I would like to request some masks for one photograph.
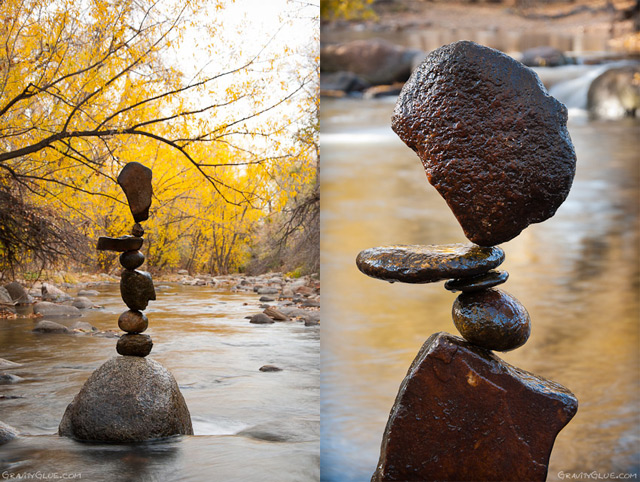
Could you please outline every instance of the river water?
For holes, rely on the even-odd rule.
[[[398,388],[420,346],[434,332],[445,331],[457,334],[451,320],[451,307],[456,295],[445,290],[441,284],[416,285],[390,284],[364,276],[355,266],[355,258],[362,249],[389,244],[437,244],[467,242],[452,213],[434,188],[429,185],[419,159],[390,130],[390,117],[396,99],[323,99],[321,113],[322,181],[321,239],[323,295],[321,447],[323,480],[329,482],[368,481],[376,467],[383,431]],[[577,174],[570,195],[553,218],[527,228],[519,237],[502,245],[507,258],[501,267],[511,274],[504,288],[524,304],[532,318],[532,333],[527,345],[499,356],[515,366],[556,381],[571,389],[579,400],[579,412],[557,438],[550,460],[548,480],[560,480],[566,473],[633,473],[638,478],[640,437],[639,278],[639,182],[640,123],[636,120],[602,122],[588,121],[581,97],[570,108],[569,130],[578,156]],[[565,70],[575,88],[569,88],[556,78],[558,92],[572,94],[586,85],[594,67],[580,66],[584,71]]]
[[[319,480],[319,403],[320,327],[305,327],[301,322],[287,322],[264,325],[251,325],[245,316],[260,312],[258,297],[252,293],[218,291],[212,288],[169,285],[157,292],[158,300],[150,304],[147,311],[154,347],[150,357],[164,365],[176,378],[191,413],[195,435],[178,437],[156,443],[123,445],[84,444],[54,435],[65,409],[92,371],[115,354],[116,339],[85,335],[37,334],[31,332],[35,323],[32,319],[0,320],[0,356],[23,365],[9,372],[25,380],[0,387],[0,420],[20,430],[23,436],[0,448],[0,477],[5,470],[9,474],[83,474],[80,480],[99,481],[248,481],[252,480],[281,481]],[[117,318],[124,309],[117,283],[99,287],[100,295],[93,300],[104,309],[87,311],[81,321],[87,321],[101,330],[117,330]],[[260,372],[259,368],[268,363],[284,369],[279,372]],[[73,321],[55,319],[69,326]]]

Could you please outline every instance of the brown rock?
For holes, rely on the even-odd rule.
[[[138,270],[124,270],[121,274],[120,288],[121,294],[123,300],[130,310],[142,311],[148,306],[148,301],[157,299],[151,275],[147,272]]]
[[[133,227],[132,228],[131,234],[134,236],[139,236],[139,237],[143,236],[144,232],[144,230],[142,226],[138,223],[135,223]]]
[[[117,179],[118,184],[121,186],[126,196],[133,216],[136,223],[147,220],[149,216],[149,209],[152,199],[152,187],[151,183],[152,177],[152,170],[137,162],[130,162],[124,166]]]
[[[407,245],[387,246],[368,249],[363,251],[357,256],[356,263],[361,272],[369,276],[380,279],[393,282],[397,281],[409,283],[427,283],[448,279],[479,275],[501,264],[504,259],[504,252],[498,247],[485,248],[473,245],[455,244],[446,245]]]
[[[566,107],[549,95],[535,73],[510,57],[492,49],[467,41],[460,41],[437,49],[415,70],[399,96],[392,119],[392,127],[402,140],[420,156],[430,182],[444,198],[461,225],[468,240],[483,246],[493,246],[512,239],[531,223],[541,222],[553,216],[568,194],[574,177],[576,157],[566,126],[567,112]]]
[[[130,236],[124,236],[119,238],[105,237],[99,237],[96,249],[99,250],[105,250],[119,252],[134,251],[139,249],[143,243],[143,238]]]
[[[130,310],[121,314],[118,320],[118,325],[120,329],[126,332],[131,333],[141,333],[145,331],[148,327],[148,320],[146,316],[139,311]]]
[[[145,357],[152,351],[153,343],[150,336],[141,334],[125,334],[120,337],[115,348],[120,355],[127,356]]]
[[[531,328],[530,317],[525,307],[509,293],[495,289],[489,289],[476,292],[462,293],[453,304],[452,313],[454,324],[464,338],[469,342],[489,350],[506,351],[512,350],[521,346],[528,340]]]
[[[436,333],[427,340],[418,354],[401,386],[385,430],[379,463],[372,481],[411,481],[426,480],[475,481],[542,481],[546,479],[549,457],[557,434],[577,412],[577,400],[573,394],[558,384],[511,366],[488,351],[474,346],[459,338],[446,333]]]
[[[277,309],[273,307],[269,306],[271,307],[266,308],[263,313],[274,320],[279,321],[289,321],[289,317]]]
[[[130,270],[134,270],[139,267],[144,263],[145,259],[144,255],[140,251],[136,250],[134,251],[126,251],[121,254],[119,258],[120,264],[125,268]]]
[[[444,288],[453,292],[459,291],[468,292],[478,291],[497,286],[506,282],[509,276],[507,271],[491,270],[483,274],[477,276],[465,278],[453,279],[445,282]]]
[[[274,320],[270,317],[263,313],[259,313],[254,315],[250,317],[250,323],[255,324],[270,324],[274,323]]]

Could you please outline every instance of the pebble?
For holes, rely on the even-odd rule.
[[[130,162],[124,166],[117,179],[118,184],[121,186],[125,194],[134,219],[136,223],[147,220],[149,216],[149,209],[152,199],[152,170],[137,162]]]
[[[497,286],[506,282],[509,276],[507,271],[491,270],[481,275],[471,277],[448,280],[444,286],[447,290],[454,292],[460,291],[465,292],[473,292]]]
[[[261,367],[260,367],[259,371],[264,372],[275,372],[282,371],[282,369],[274,365],[265,365]]]
[[[147,308],[148,301],[156,299],[153,283],[151,276],[148,272],[137,270],[124,270],[121,275],[120,287],[121,297],[130,310],[136,310],[141,311]]]
[[[575,174],[576,156],[566,125],[568,116],[566,107],[548,93],[535,73],[512,58],[496,50],[468,41],[460,41],[439,48],[431,52],[420,66],[414,70],[398,98],[392,118],[392,128],[405,143],[419,155],[429,181],[444,198],[470,241],[483,246],[493,246],[514,238],[531,223],[541,222],[553,216],[568,194]]]
[[[371,248],[363,251],[357,256],[356,263],[359,269],[365,274],[372,277],[392,282],[398,281],[408,283],[426,283],[455,278],[467,277],[481,274],[501,264],[504,259],[504,252],[498,247],[482,247],[471,244],[449,244],[445,245],[400,245]]]
[[[153,346],[153,343],[150,336],[141,334],[125,334],[120,337],[115,348],[119,354],[125,356],[132,356],[145,357],[150,353]]]
[[[137,250],[130,251],[126,251],[121,254],[119,258],[120,264],[126,269],[130,270],[134,270],[139,267],[143,264],[145,260],[145,256],[141,252]]]
[[[148,320],[146,316],[139,311],[134,310],[130,310],[121,314],[118,320],[118,325],[120,329],[128,333],[141,333],[145,331],[148,327]]]
[[[144,230],[142,226],[138,223],[135,223],[133,227],[132,228],[131,234],[134,236],[138,236],[139,237],[143,236],[144,232]]]
[[[489,350],[504,351],[509,351],[524,345],[530,334],[530,317],[525,307],[509,293],[495,289],[488,289],[476,292],[463,293],[458,296],[453,305],[452,313],[454,324],[463,337],[468,341],[473,344]]]
[[[143,245],[143,237],[123,236],[118,238],[106,237],[99,237],[96,249],[99,250],[105,250],[119,252],[132,251],[137,250]]]

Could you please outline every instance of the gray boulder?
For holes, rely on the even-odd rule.
[[[0,385],[11,384],[17,383],[24,380],[23,378],[13,374],[4,373],[0,373]]]
[[[57,302],[61,302],[68,301],[73,299],[70,295],[53,285],[48,283],[43,283],[41,290],[42,296],[43,301]]]
[[[71,326],[71,330],[79,331],[84,332],[97,332],[98,330],[96,327],[87,322],[81,321],[77,321]]]
[[[10,295],[12,300],[17,304],[28,304],[33,303],[33,299],[28,293],[24,287],[15,281],[8,284],[4,287]]]
[[[32,331],[38,333],[68,333],[71,331],[67,327],[61,324],[52,321],[46,320],[40,320],[36,325]]]
[[[86,297],[79,296],[73,301],[72,306],[76,308],[81,310],[90,309],[94,306],[90,299]]]
[[[258,313],[260,314],[253,315],[250,319],[250,323],[257,324],[269,324],[274,323],[274,320],[265,314],[263,313]]]
[[[335,91],[348,93],[353,92],[360,92],[371,86],[367,81],[362,80],[359,76],[352,72],[338,71],[340,72],[329,72],[325,73],[321,76],[320,87],[322,93],[335,92]]]
[[[35,314],[39,314],[46,317],[78,317],[82,316],[81,311],[77,308],[73,306],[63,305],[56,304],[51,302],[42,301],[35,303],[33,310]]]
[[[14,302],[11,296],[7,290],[7,289],[1,286],[0,287],[0,304],[8,304],[13,305]]]
[[[96,290],[80,290],[77,295],[79,297],[99,296],[99,292]]]
[[[16,429],[0,421],[0,445],[2,445],[17,437],[19,433]]]
[[[548,46],[541,46],[525,50],[523,53],[521,61],[524,65],[531,67],[555,67],[565,65],[568,63],[567,58],[565,57],[563,52],[556,48]]]
[[[590,85],[587,96],[587,109],[592,117],[606,119],[617,119],[625,117],[637,117],[640,111],[640,64],[615,67],[606,71],[596,78]]]
[[[281,291],[277,288],[273,287],[262,287],[257,289],[257,294],[264,295],[268,295],[277,294]]]
[[[157,362],[147,358],[123,356],[119,356],[109,360],[93,373],[67,408],[59,427],[59,435],[85,441],[114,442],[138,442],[181,434],[192,435],[193,431],[189,410],[174,378],[169,371]]]

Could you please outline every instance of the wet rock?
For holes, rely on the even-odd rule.
[[[415,58],[424,56],[423,52],[418,50],[405,48],[382,39],[369,39],[367,40],[357,40],[341,44],[327,45],[321,49],[322,62],[321,67],[323,73],[345,71],[354,73],[363,80],[373,85],[388,84],[398,81],[406,81],[410,76],[413,63]]]
[[[304,319],[304,325],[307,326],[316,326],[320,324],[320,319],[319,315],[317,316],[309,316]]]
[[[14,362],[1,358],[0,359],[0,369],[8,369],[17,368],[22,366],[22,364]]]
[[[121,186],[126,196],[134,219],[136,223],[147,220],[149,216],[149,209],[152,199],[152,170],[137,162],[130,162],[124,166],[117,179],[118,184]]]
[[[132,310],[142,311],[146,308],[150,300],[155,300],[156,296],[151,276],[148,272],[137,270],[124,270],[121,275],[120,289],[122,298],[126,305]]]
[[[153,345],[151,337],[147,335],[139,334],[125,334],[120,337],[115,348],[119,354],[125,356],[146,357],[151,352]]]
[[[467,41],[459,41],[433,51],[412,75],[399,96],[392,119],[392,128],[407,145],[416,152],[422,161],[429,181],[444,198],[462,227],[467,238],[478,245],[493,246],[512,239],[531,223],[541,222],[553,216],[568,194],[574,177],[576,157],[566,126],[567,108],[548,94],[535,73],[510,57],[492,49]]]
[[[70,295],[53,285],[48,283],[43,283],[41,290],[41,298],[43,301],[60,302],[68,301],[73,299]]]
[[[136,250],[134,251],[126,251],[121,254],[119,258],[120,264],[125,268],[130,270],[134,270],[139,267],[144,263],[145,259],[144,255],[140,251]]]
[[[13,306],[13,302],[9,305],[4,304],[0,304],[0,318],[10,318],[17,314],[17,309]]]
[[[280,290],[278,288],[270,287],[262,287],[257,289],[257,294],[265,295],[278,294]]]
[[[427,283],[448,279],[466,277],[481,274],[501,264],[504,259],[504,252],[498,247],[487,248],[468,244],[448,244],[446,245],[401,245],[370,248],[359,253],[356,260],[357,265],[361,272],[372,277],[393,282],[397,281],[409,283]]]
[[[522,55],[521,63],[529,67],[555,67],[568,64],[567,59],[562,51],[556,48],[549,46],[541,46],[525,50]]]
[[[99,330],[94,326],[87,322],[81,321],[79,321],[74,323],[71,326],[71,330],[91,333],[96,332]]]
[[[178,270],[177,273],[179,275],[189,275],[189,274],[188,270],[182,269],[180,270]]]
[[[320,79],[320,88],[322,93],[339,91],[348,93],[355,92],[360,92],[369,87],[371,85],[353,72],[342,71],[337,72],[329,72],[323,73]]]
[[[183,397],[174,378],[166,368],[151,359],[138,357],[119,356],[109,360],[92,374],[66,410],[59,427],[59,434],[84,441],[115,442],[138,442],[181,434],[192,435],[193,431],[189,412]]]
[[[269,324],[274,323],[274,320],[265,314],[263,313],[253,315],[250,319],[250,323],[257,324]]]
[[[14,281],[4,286],[4,287],[9,294],[14,303],[19,304],[28,304],[33,303],[33,298],[29,295],[24,287],[19,283]]]
[[[310,296],[314,294],[314,290],[311,287],[304,285],[300,286],[298,286],[294,288],[294,294],[296,294],[304,296]]]
[[[273,297],[269,296],[261,296],[259,299],[260,302],[272,302],[276,300]]]
[[[144,230],[142,226],[138,223],[137,224],[136,222],[132,228],[131,234],[134,236],[140,237],[143,236],[144,232]]]
[[[289,317],[277,309],[273,307],[270,306],[265,309],[264,314],[276,321],[289,321]]]
[[[72,306],[77,308],[81,310],[84,310],[93,308],[94,306],[92,302],[89,298],[85,297],[78,297],[73,301]]]
[[[640,112],[640,63],[621,67],[616,67],[609,69],[594,79],[589,88],[587,95],[587,108],[592,118],[613,119],[619,119],[625,117],[637,117]]]
[[[436,333],[427,340],[415,359],[401,385],[384,433],[379,463],[371,481],[445,480],[471,481],[496,480],[545,481],[550,453],[557,434],[577,412],[577,400],[573,394],[559,384],[511,366],[488,351],[474,346],[459,338],[446,333]]]
[[[143,243],[143,237],[123,236],[118,238],[106,237],[99,237],[96,248],[98,250],[105,250],[119,252],[134,251],[140,249]]]
[[[460,291],[467,292],[473,292],[497,286],[506,282],[509,276],[507,271],[491,270],[483,274],[476,276],[464,278],[454,279],[447,281],[444,286],[447,290],[454,292]]]
[[[37,323],[32,331],[38,333],[68,333],[71,331],[67,327],[61,324],[52,321],[46,320],[42,320]]]
[[[5,287],[0,286],[0,304],[8,304],[13,305],[14,302],[13,299]]]
[[[275,372],[282,371],[282,369],[274,365],[265,365],[261,367],[260,367],[259,371],[264,372]]]
[[[131,333],[142,333],[147,329],[148,325],[148,320],[146,316],[139,311],[130,310],[121,314],[118,320],[118,325],[120,329],[126,332]]]
[[[100,293],[96,290],[79,290],[77,296],[80,297],[98,296],[99,294]]]
[[[23,378],[16,375],[4,373],[0,373],[0,385],[12,384],[20,382],[24,380]]]
[[[464,338],[471,343],[490,350],[509,351],[521,346],[528,340],[531,328],[530,317],[525,307],[516,299],[508,293],[494,289],[488,289],[483,291],[468,293],[462,293],[454,302],[452,312],[454,324]]]
[[[363,96],[365,99],[369,99],[399,95],[404,85],[404,82],[397,82],[390,85],[379,85],[366,89]]]
[[[0,421],[0,446],[16,438],[19,434],[18,430],[12,427],[11,426]]]
[[[39,314],[45,317],[81,317],[82,313],[79,309],[73,306],[56,304],[51,302],[42,301],[34,304],[33,311],[35,314]]]

